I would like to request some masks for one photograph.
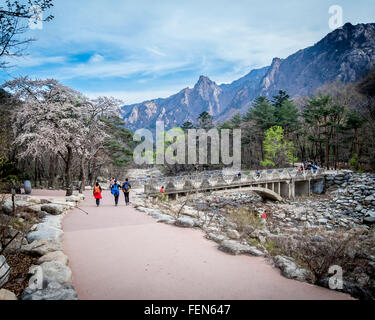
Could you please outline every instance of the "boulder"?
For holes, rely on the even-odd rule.
[[[191,228],[195,226],[195,221],[193,219],[185,217],[181,217],[177,219],[175,223],[176,226],[187,228]]]
[[[218,243],[221,243],[223,241],[228,240],[228,239],[225,235],[214,233],[208,233],[206,236],[207,239],[212,240]]]
[[[57,228],[53,227],[46,223],[41,223],[37,225],[36,231],[31,232],[27,235],[27,239],[31,244],[33,241],[40,240],[48,240],[58,242],[62,241],[63,231]]]
[[[46,255],[47,253],[57,251],[62,251],[62,245],[61,243],[47,240],[35,240],[30,244],[22,246],[21,251],[27,253],[40,256]]]
[[[59,215],[65,212],[66,206],[65,206],[61,204],[49,203],[51,204],[43,204],[41,207],[41,211],[44,211],[50,214],[55,215]]]
[[[367,225],[370,225],[375,224],[375,217],[368,216],[370,217],[366,217],[363,219],[363,223]]]
[[[256,256],[261,256],[265,255],[259,250],[249,245],[245,245],[233,240],[225,240],[220,244],[219,249],[220,250],[234,255],[243,254],[248,254]]]
[[[168,222],[173,222],[171,221],[175,222],[175,220],[172,216],[164,214],[160,214],[157,219],[158,219],[157,222],[165,223]]]
[[[238,231],[236,230],[230,229],[232,230],[228,230],[227,233],[228,237],[233,240],[238,240],[240,239],[240,235]]]
[[[11,301],[18,300],[15,294],[12,292],[8,290],[4,289],[0,289],[0,301],[2,301],[6,300]]]
[[[273,258],[276,266],[281,269],[281,274],[287,278],[296,280],[304,282],[313,282],[314,277],[312,273],[310,271],[303,268],[294,262],[295,261],[291,258],[283,256],[277,256]]]
[[[81,198],[77,195],[73,195],[71,196],[65,197],[66,202],[73,202],[73,203],[81,201]]]
[[[63,265],[67,265],[68,263],[68,257],[61,251],[55,251],[53,252],[47,253],[47,254],[39,258],[38,262],[36,263],[41,264],[42,264],[46,262],[50,262],[55,261],[62,263]]]
[[[31,288],[27,287],[24,291],[22,295],[22,300],[78,300],[76,291],[72,285],[62,285],[57,282],[49,282],[45,288],[41,290],[32,290]]]
[[[42,222],[51,227],[58,228],[56,229],[61,229],[62,227],[62,216],[60,215],[56,215],[58,216],[48,214],[43,218]]]
[[[9,198],[8,198],[3,202],[2,207],[2,211],[6,214],[11,214],[13,211],[13,204],[11,199]],[[22,200],[17,200],[16,198],[15,203],[15,207],[16,209],[21,208],[26,208],[30,206],[31,205],[27,202]]]
[[[50,282],[59,282],[57,283],[63,284],[67,282],[70,282],[71,280],[72,273],[69,267],[58,261],[48,261],[50,262],[45,262],[40,265],[43,271],[43,278]]]

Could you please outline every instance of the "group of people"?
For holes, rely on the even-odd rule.
[[[314,174],[319,168],[318,163],[317,161],[305,161],[300,167],[298,170],[299,171],[309,170],[313,170]]]
[[[122,191],[124,195],[125,199],[125,204],[129,206],[130,200],[130,195],[131,185],[128,180],[128,178],[126,178],[122,185],[114,178],[112,178],[110,182],[110,190],[113,196],[114,196],[115,206],[118,206],[118,203],[120,195],[120,191]],[[94,197],[96,200],[96,205],[98,206],[100,205],[100,201],[102,198],[102,189],[99,183],[100,182],[96,182],[93,192]]]

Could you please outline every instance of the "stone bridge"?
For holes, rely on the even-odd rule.
[[[165,193],[169,198],[175,199],[179,196],[185,196],[193,193],[246,188],[247,189],[242,191],[253,191],[260,195],[263,199],[268,199],[280,201],[284,198],[293,199],[297,196],[310,196],[316,189],[320,194],[324,184],[324,169],[319,169],[315,172],[311,171],[299,171],[293,168],[288,168],[284,169],[276,169],[256,171],[251,171],[247,173],[242,173],[241,176],[232,174],[222,174],[216,173],[207,175],[207,173],[170,177],[159,179],[152,179],[144,185],[145,194],[149,196],[157,196],[160,192],[160,188],[164,185]]]

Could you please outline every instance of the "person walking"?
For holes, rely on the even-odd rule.
[[[100,185],[99,186],[99,182],[96,182],[96,185],[94,187],[93,193],[95,200],[96,198],[96,204],[98,208],[100,204],[100,199],[102,199],[102,189]]]
[[[111,187],[111,192],[114,196],[115,200],[115,206],[119,205],[118,204],[119,195],[120,185],[118,184],[116,179],[114,179],[114,182]]]
[[[130,188],[131,190],[131,185],[128,180],[128,179],[127,177],[124,183],[123,182],[122,189],[125,197],[125,201],[126,205],[129,205],[130,199],[129,201]]]

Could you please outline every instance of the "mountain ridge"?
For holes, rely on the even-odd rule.
[[[242,77],[228,84],[218,84],[202,74],[192,89],[188,87],[169,97],[154,99],[135,104],[123,106],[122,111],[123,117],[129,129],[134,130],[141,128],[153,129],[157,120],[164,120],[166,128],[181,125],[186,121],[194,122],[201,112],[206,111],[210,113],[217,122],[226,120],[238,112],[245,113],[255,98],[262,95],[270,98],[280,90],[286,90],[292,98],[311,95],[315,90],[327,83],[339,80],[346,82],[355,82],[375,68],[375,23],[353,25],[349,23],[333,31],[312,46],[299,50],[285,59],[274,58],[270,66],[254,69]]]

